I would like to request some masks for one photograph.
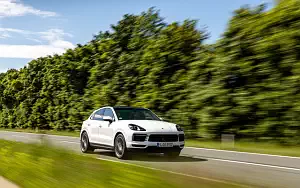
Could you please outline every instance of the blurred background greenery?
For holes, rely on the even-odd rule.
[[[112,26],[111,31],[101,32],[85,45],[80,45],[62,55],[48,56],[31,61],[27,66],[18,70],[12,69],[0,75],[0,127],[11,128],[20,128],[66,130],[79,130],[82,122],[94,110],[103,106],[123,105],[145,107],[149,108],[165,119],[183,126],[188,137],[220,138],[221,134],[234,134],[236,138],[247,138],[255,141],[270,140],[288,144],[300,144],[300,0],[281,0],[269,11],[263,4],[254,8],[243,7],[235,11],[221,39],[214,44],[204,44],[203,42],[209,35],[209,31],[196,29],[196,20],[187,20],[182,23],[166,23],[160,16],[158,11],[152,8],[138,15],[125,15],[117,24]]]

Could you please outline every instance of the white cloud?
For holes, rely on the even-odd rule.
[[[18,29],[10,28],[0,28],[0,32],[8,32],[23,33],[27,33],[27,31]],[[1,0],[0,1],[1,3]]]
[[[72,37],[72,35],[68,33],[66,33],[62,30],[60,29],[50,29],[50,30],[43,32],[38,32],[38,34],[40,34],[44,40],[45,39],[51,41],[58,40],[65,36]]]
[[[66,37],[72,37],[72,34],[66,33],[60,29],[52,29],[42,32],[34,32],[30,31],[11,28],[0,28],[0,39],[2,35],[4,37],[9,37],[11,33],[16,33],[26,37],[26,39],[34,41],[40,43],[39,45],[20,45],[0,44],[0,58],[27,58],[31,59],[55,54],[60,54],[64,53],[66,49],[74,48],[75,46],[70,42],[64,39]]]
[[[66,49],[59,46],[49,45],[2,45],[1,43],[0,48],[0,57],[5,58],[26,58],[30,59],[37,58],[49,55],[60,54],[64,53]]]
[[[5,17],[22,16],[27,14],[31,14],[44,17],[49,17],[56,16],[58,15],[54,12],[46,11],[39,10],[32,7],[31,6],[22,4],[21,1],[13,0],[0,0],[0,17]]]
[[[42,41],[38,39],[27,37],[26,39],[31,41],[35,41],[34,42],[42,44]]]
[[[9,33],[22,34],[20,35],[31,36],[39,37],[44,40],[51,41],[61,40],[64,37],[74,37],[69,33],[67,33],[60,29],[51,29],[46,31],[40,32],[36,32],[25,30],[12,28],[8,28],[0,27],[0,36],[4,34],[10,35],[9,34]],[[33,40],[33,38],[28,36],[29,40]]]
[[[5,33],[0,33],[0,38],[2,38],[3,39],[4,38],[8,38],[12,36],[10,35],[9,34],[4,32]]]
[[[70,48],[74,48],[74,46],[71,42],[62,40],[56,40],[52,42],[51,45],[56,47],[61,48],[67,49]]]
[[[0,38],[9,38],[12,36],[8,33],[26,34],[28,34],[28,32],[23,30],[10,28],[0,28]],[[1,3],[1,0],[0,1]]]

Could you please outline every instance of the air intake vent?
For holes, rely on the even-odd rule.
[[[167,134],[169,135],[157,134],[152,134],[151,136],[150,134],[148,141],[151,142],[176,142],[178,141],[178,137],[177,133],[175,136],[175,134],[173,135]]]
[[[185,137],[184,139],[184,134],[180,134],[179,137],[179,141],[184,141]]]
[[[145,140],[147,136],[146,134],[133,134],[133,136],[132,140],[134,141],[138,141],[142,142],[145,141]]]

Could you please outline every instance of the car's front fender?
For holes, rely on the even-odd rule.
[[[116,134],[121,134],[119,133],[123,134],[124,137],[126,142],[129,140],[128,137],[129,136],[131,136],[127,133],[129,132],[127,132],[123,129],[121,128],[117,128],[114,133],[114,138],[118,135]],[[114,143],[114,140],[113,141]]]

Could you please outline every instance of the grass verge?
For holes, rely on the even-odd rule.
[[[57,135],[62,136],[66,136],[79,137],[80,132],[78,131],[64,131],[48,130],[31,129],[24,129],[14,128],[16,129],[8,128],[0,128],[0,131],[5,131],[20,132],[31,133],[44,134]]]
[[[235,151],[248,152],[266,154],[268,154],[290,156],[300,157],[300,146],[288,146],[270,142],[260,142],[242,141],[238,141],[234,143],[234,147],[227,145],[222,144],[220,141],[197,140],[187,140],[186,145],[192,147],[197,147],[215,149],[226,150]]]
[[[300,146],[291,146],[281,145],[277,143],[267,142],[262,142],[240,141],[236,141],[234,145],[234,147],[230,147],[222,145],[220,141],[215,141],[199,139],[197,140],[186,140],[186,146],[195,147],[199,147],[215,149],[227,150],[236,151],[249,152],[267,154],[290,156],[300,157]],[[10,129],[0,128],[0,130],[7,131],[23,132],[38,133],[48,134],[53,135],[68,136],[79,137],[79,132],[71,131],[66,131],[44,130],[22,129]]]
[[[0,175],[15,183],[21,187],[27,188],[54,187],[58,187],[62,188],[67,187],[118,187],[169,187],[197,187],[201,184],[201,187],[240,187],[237,185],[230,184],[223,182],[219,182],[173,174],[129,165],[125,164],[99,160],[89,156],[77,154],[62,149],[54,148],[53,146],[37,144],[26,144],[12,141],[0,140]]]

